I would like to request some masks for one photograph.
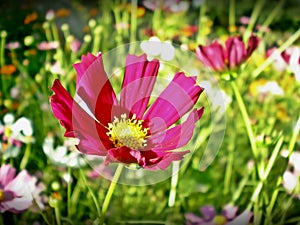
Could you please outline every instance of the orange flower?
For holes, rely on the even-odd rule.
[[[191,37],[198,29],[198,27],[194,25],[195,26],[191,25],[188,25],[181,28],[181,34],[187,37]]]
[[[89,15],[90,17],[94,17],[97,16],[98,12],[98,9],[97,8],[93,8],[89,10]]]
[[[7,64],[9,65],[5,65],[1,68],[0,69],[0,74],[4,74],[9,75],[13,74],[16,70],[16,66],[12,64]]]
[[[60,18],[65,17],[66,17],[70,15],[70,10],[69,10],[65,8],[62,8],[56,11],[56,16],[58,17],[62,17]]]
[[[38,14],[35,12],[32,13],[26,16],[24,20],[24,24],[26,25],[34,21],[38,18]]]

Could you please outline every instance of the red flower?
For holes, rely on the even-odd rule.
[[[54,115],[66,129],[65,137],[77,137],[80,141],[77,147],[82,153],[106,156],[106,164],[113,162],[119,162],[127,164],[136,164],[146,169],[154,170],[167,168],[173,160],[181,160],[188,151],[173,151],[183,146],[191,139],[195,125],[202,115],[204,109],[193,109],[203,89],[197,85],[195,77],[188,77],[182,72],[176,73],[172,81],[149,107],[149,101],[159,68],[159,60],[146,61],[146,54],[139,56],[127,55],[125,72],[119,102],[104,69],[101,54],[95,56],[90,54],[82,57],[82,61],[74,65],[77,72],[76,94],[84,101],[92,113],[88,113],[73,99],[62,85],[59,80],[55,80],[52,87],[54,94],[51,98],[51,105]],[[177,121],[192,109],[184,123],[174,125]]]
[[[196,55],[201,62],[205,65],[210,67],[216,71],[220,72],[229,69],[233,69],[240,65],[243,62],[249,58],[252,53],[258,45],[259,41],[258,37],[252,35],[249,39],[247,49],[240,36],[229,37],[225,43],[225,49],[219,42],[215,41],[210,45],[206,46],[199,45],[196,51]]]

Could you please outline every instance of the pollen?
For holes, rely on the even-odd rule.
[[[137,119],[135,113],[131,118],[127,118],[127,114],[122,114],[121,117],[122,118],[114,117],[114,121],[112,123],[108,123],[108,131],[106,134],[116,147],[126,146],[127,147],[136,150],[140,150],[144,148],[147,144],[147,140],[146,139],[149,128],[144,128],[142,124],[143,124],[144,120],[139,120]]]
[[[5,196],[3,190],[0,189],[0,202],[3,201]]]

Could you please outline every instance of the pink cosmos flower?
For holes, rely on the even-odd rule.
[[[187,1],[175,0],[144,0],[143,3],[145,7],[153,11],[158,10],[162,10],[170,12],[177,13],[187,11],[188,7],[189,9],[189,4]]]
[[[251,35],[248,42],[247,49],[240,36],[229,37],[225,43],[225,48],[217,41],[215,41],[211,44],[207,46],[199,45],[196,51],[196,55],[201,62],[205,65],[219,72],[223,71],[227,69],[231,70],[235,68],[250,57],[253,51],[255,50],[259,43],[259,38],[253,35]]]
[[[33,198],[33,192],[32,188],[35,188],[31,184],[31,176],[24,170],[20,172],[16,177],[16,170],[9,165],[4,165],[0,167],[0,212],[2,213],[8,211],[16,213],[21,212],[27,209],[31,206]]]
[[[78,150],[86,154],[106,156],[106,164],[113,162],[120,162],[128,165],[133,164],[143,168],[151,170],[164,169],[168,167],[172,161],[180,160],[190,151],[173,151],[183,146],[191,139],[196,122],[200,119],[203,113],[203,107],[195,110],[194,106],[203,90],[196,82],[196,77],[188,77],[182,72],[177,72],[170,83],[149,107],[149,101],[158,72],[160,64],[158,60],[147,61],[146,54],[139,56],[127,55],[125,71],[119,102],[104,69],[101,52],[96,56],[90,54],[83,56],[81,62],[74,65],[77,73],[76,95],[74,100],[61,84],[59,80],[55,80],[52,87],[54,94],[51,98],[51,105],[54,115],[66,129],[65,136],[79,138]],[[186,120],[179,124],[175,124],[184,115],[191,110]],[[83,99],[85,106],[81,103]]]
[[[266,55],[266,57],[271,57],[269,56],[274,54],[273,67],[279,71],[283,71],[287,69],[288,69],[294,74],[295,78],[299,83],[300,81],[300,48],[297,46],[291,46],[281,53],[279,52],[278,48],[274,47],[267,50]]]

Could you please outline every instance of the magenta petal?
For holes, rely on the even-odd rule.
[[[53,84],[51,89],[54,93],[55,94],[51,96],[50,103],[54,116],[59,120],[61,125],[66,129],[64,136],[67,137],[74,137],[72,119],[72,111],[73,99],[70,95],[62,85],[58,79],[56,79]]]
[[[128,55],[126,59],[126,65],[124,79],[123,81],[120,102],[121,102],[121,106],[131,110],[131,112],[136,114],[138,118],[142,118],[142,114],[143,115],[148,104],[149,99],[155,82],[159,67],[159,61],[155,60],[151,61],[147,61],[145,54],[138,56],[132,55]]]
[[[215,41],[210,45],[206,46],[202,46],[200,45],[196,50],[196,55],[201,62],[205,65],[208,66],[217,71],[221,71],[225,69],[225,60],[224,51],[222,45]]]
[[[166,130],[169,126],[173,124],[194,106],[200,95],[203,90],[200,86],[196,85],[196,77],[188,77],[182,72],[178,72],[174,77],[170,84],[166,88],[149,108],[143,118],[150,128],[151,134],[154,134],[161,131]]]
[[[117,104],[117,102],[115,94],[105,71],[103,64],[102,56],[100,53],[96,56],[92,55],[89,52],[87,56],[82,56],[81,62],[73,65],[77,73],[78,78],[77,79],[76,89],[77,93],[83,100],[88,106],[91,111],[95,113],[95,108],[103,103],[110,104]]]
[[[204,205],[206,206],[202,206],[200,210],[202,214],[203,218],[205,221],[209,221],[213,219],[215,217],[216,213],[214,206],[208,205]]]
[[[251,35],[248,42],[247,51],[245,58],[245,60],[248,58],[257,47],[260,41],[261,40],[257,37],[253,35]]]
[[[98,155],[106,155],[106,147],[102,143],[99,136],[96,128],[100,125],[79,106],[73,99],[61,84],[59,80],[55,80],[53,85],[51,89],[56,93],[51,97],[51,104],[52,110],[56,118],[60,120],[62,125],[66,128],[65,137],[76,137],[83,141],[78,145],[79,151],[89,154],[94,154],[98,151]],[[108,139],[105,133],[103,137]],[[85,146],[83,143],[89,144]],[[84,140],[90,140],[86,142]],[[93,151],[92,147],[93,145]]]
[[[171,128],[165,131],[157,133],[153,135],[149,138],[149,141],[154,145],[153,149],[154,151],[171,150],[179,148],[187,144],[191,138],[193,134],[195,126],[195,124],[201,117],[203,113],[204,109],[203,106],[202,108],[198,110],[194,109],[190,114],[186,121],[185,122],[181,124]]]
[[[196,225],[194,224],[199,224],[199,225],[203,223],[204,223],[203,219],[195,214],[193,213],[186,213],[185,216],[186,221],[187,219],[187,224]]]
[[[228,66],[231,70],[232,69],[241,64],[244,59],[246,52],[244,44],[241,38],[237,36],[233,37],[228,38],[225,44],[226,46],[226,55]]]
[[[159,157],[161,153],[161,156],[162,158],[157,164],[153,165],[145,166],[146,169],[155,171],[156,170],[160,169],[164,170],[168,167],[169,167],[172,162],[174,161],[178,161],[183,159],[183,156],[190,152],[189,150],[185,150],[187,151],[169,152],[163,152],[165,153],[159,152],[155,152]]]
[[[107,157],[105,163],[107,164],[111,162],[121,162],[126,164],[137,163],[140,158],[140,152],[135,150],[131,150],[131,149],[125,146],[120,147],[111,149],[107,152]]]
[[[15,175],[16,171],[16,169],[11,167],[9,164],[7,165],[2,165],[0,168],[0,189],[7,185],[10,181],[12,181]]]

